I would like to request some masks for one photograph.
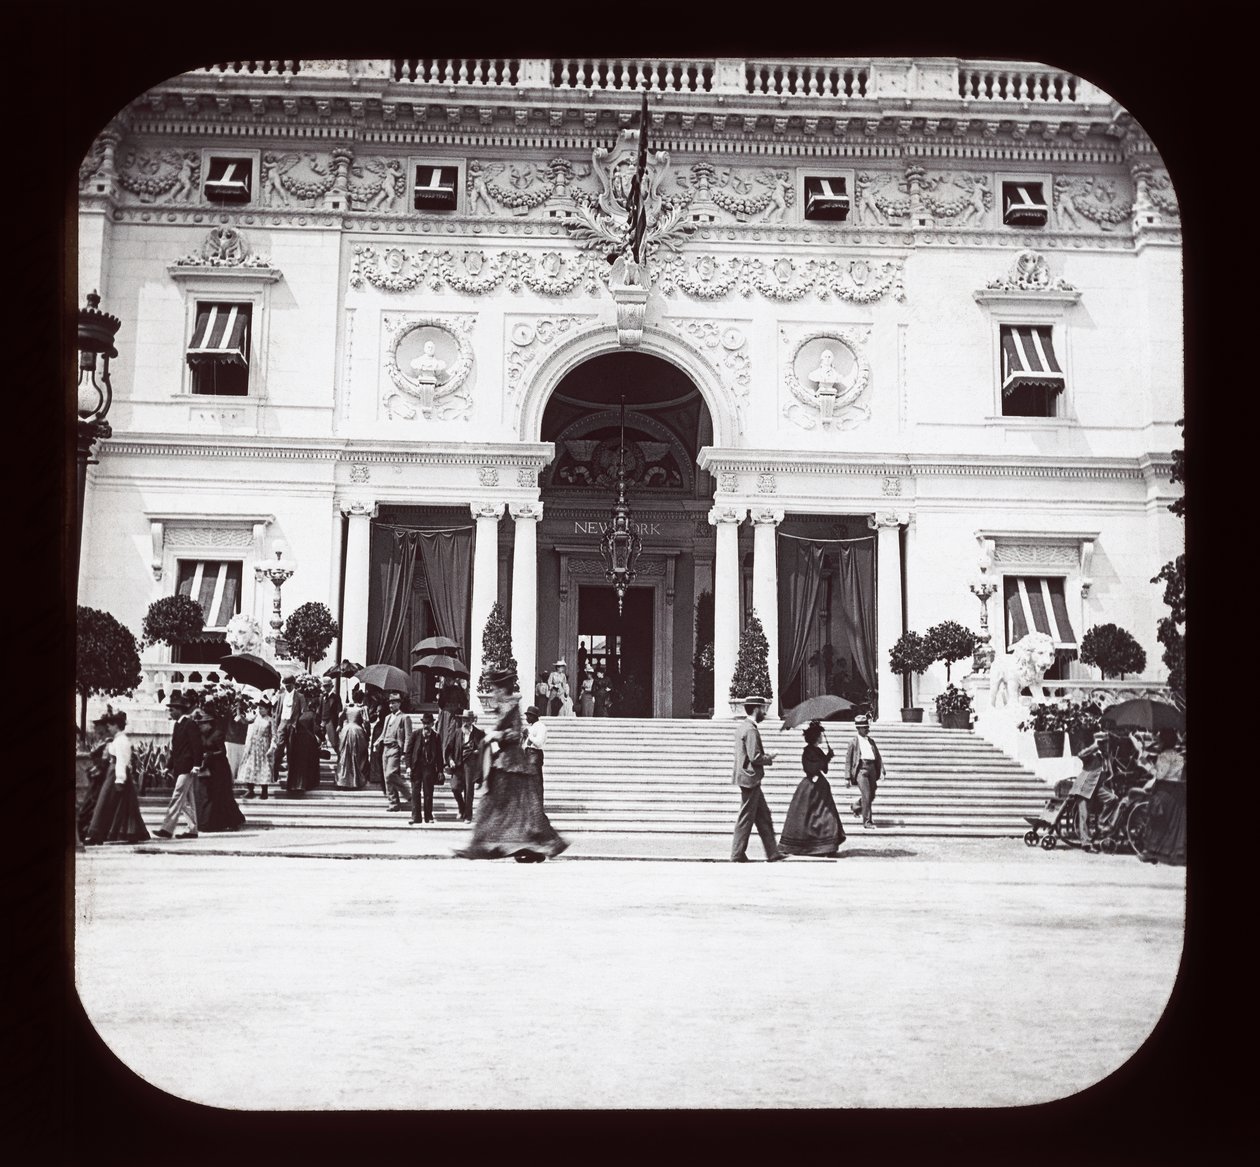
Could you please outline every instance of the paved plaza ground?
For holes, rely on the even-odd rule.
[[[731,865],[725,838],[573,835],[571,851],[549,863],[471,862],[449,858],[464,834],[455,828],[401,832],[280,830],[90,850],[76,857],[76,982],[86,1012],[107,1045],[142,1078],[177,1097],[243,1110],[930,1107],[995,1107],[1043,1102],[1072,1095],[1118,1070],[1145,1041],[1168,1001],[1178,970],[1185,917],[1185,871],[1121,857],[1026,848],[1019,840],[912,839],[853,834],[839,859]]]

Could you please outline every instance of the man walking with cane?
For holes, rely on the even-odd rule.
[[[765,766],[773,764],[775,756],[764,751],[758,725],[766,715],[767,699],[760,697],[747,697],[745,701],[746,718],[736,740],[734,767],[732,782],[740,787],[741,805],[733,836],[731,858],[732,862],[749,862],[746,853],[752,828],[756,827],[766,853],[767,863],[788,858],[787,854],[779,849],[770,813],[761,786]]]
[[[849,742],[846,759],[846,773],[849,786],[857,785],[860,797],[851,805],[853,813],[860,816],[864,828],[873,829],[872,806],[878,784],[884,773],[882,756],[877,745],[869,735],[869,716],[860,714],[853,719],[857,735]]]

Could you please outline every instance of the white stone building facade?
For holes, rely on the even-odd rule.
[[[138,97],[102,131],[80,171],[79,286],[121,319],[110,425],[87,484],[79,599],[138,630],[148,603],[196,580],[212,628],[229,607],[269,619],[274,589],[255,569],[279,543],[296,570],[283,589],[284,610],[319,599],[342,621],[341,657],[375,660],[388,621],[383,547],[393,530],[463,530],[472,552],[464,635],[476,676],[484,618],[497,598],[509,614],[522,677],[613,645],[603,608],[597,529],[612,499],[606,455],[616,390],[626,391],[635,451],[629,498],[644,535],[635,616],[621,647],[647,689],[642,713],[690,715],[696,597],[714,592],[714,678],[721,716],[741,625],[751,608],[763,618],[775,661],[789,653],[779,600],[784,539],[870,548],[873,626],[865,631],[882,717],[903,704],[886,650],[900,633],[950,619],[977,628],[981,608],[969,590],[985,557],[998,590],[988,607],[995,650],[1012,635],[1005,610],[1045,586],[1071,628],[1051,627],[1066,649],[1099,622],[1127,627],[1147,650],[1147,679],[1161,679],[1159,567],[1183,550],[1181,522],[1166,511],[1183,394],[1180,230],[1175,196],[1154,144],[1114,101],[1078,78],[1033,64],[881,59],[819,62],[545,60],[236,62],[177,77]],[[638,320],[601,234],[619,231],[643,88],[648,89],[648,269],[652,283]],[[824,689],[822,609],[791,678],[771,675],[795,699]],[[401,636],[435,631],[436,601],[418,568]],[[918,685],[920,705],[946,684],[939,664]],[[832,393],[816,374],[828,350],[839,375]],[[1064,676],[1093,675],[1066,651]],[[844,602],[838,566],[826,595]],[[426,340],[441,368],[423,373]]]

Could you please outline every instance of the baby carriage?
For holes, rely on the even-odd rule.
[[[1023,837],[1024,843],[1031,848],[1040,845],[1044,850],[1051,850],[1066,828],[1065,819],[1075,823],[1076,807],[1079,797],[1071,793],[1075,783],[1073,779],[1065,778],[1056,783],[1053,796],[1036,816],[1024,816],[1031,828]]]

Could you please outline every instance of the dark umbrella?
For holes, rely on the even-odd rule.
[[[412,671],[420,670],[437,672],[449,676],[469,676],[468,667],[456,658],[449,655],[439,654],[433,654],[425,657],[413,664]]]
[[[261,690],[278,688],[280,684],[280,673],[266,660],[251,653],[230,654],[223,658],[219,665],[220,670],[231,678],[244,684],[252,685]]]
[[[441,653],[447,650],[462,651],[461,647],[457,641],[441,636],[434,636],[422,640],[412,647],[412,653]]]
[[[785,712],[781,729],[792,729],[816,720],[820,720],[835,713],[854,709],[853,703],[842,697],[830,694],[824,694],[806,700]]]
[[[378,663],[363,668],[355,674],[356,678],[365,685],[370,685],[388,691],[398,691],[406,695],[411,689],[411,680],[407,673],[393,665]]]
[[[1110,705],[1102,710],[1101,717],[1112,722],[1118,727],[1141,728],[1152,732],[1159,729],[1169,729],[1180,731],[1185,729],[1185,714],[1169,703],[1149,698],[1136,698]]]

